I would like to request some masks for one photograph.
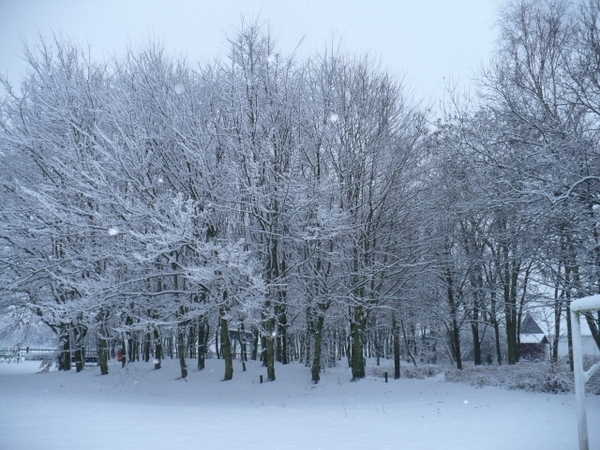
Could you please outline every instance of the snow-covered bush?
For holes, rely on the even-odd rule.
[[[418,366],[410,365],[401,366],[401,378],[414,379],[424,379],[435,376],[443,372],[443,366],[429,365]],[[373,367],[368,367],[367,371],[368,375],[381,378],[385,377],[385,372],[388,372],[388,377],[393,378],[393,367],[379,366],[375,366]]]
[[[445,372],[445,381],[465,383],[476,387],[495,386],[532,392],[559,393],[573,392],[573,375],[569,371],[567,366],[556,366],[552,367],[546,364],[528,363],[521,363],[515,365],[466,367],[462,370],[452,369]]]
[[[552,373],[545,373],[532,371],[523,376],[518,373],[514,380],[512,378],[507,386],[508,389],[515,389],[524,390],[532,392],[557,393],[565,393],[572,392],[574,387],[574,383],[572,374],[566,372]]]
[[[433,365],[415,366],[417,367],[411,365],[401,368],[401,378],[418,379],[423,379],[434,376],[442,372],[442,367]]]

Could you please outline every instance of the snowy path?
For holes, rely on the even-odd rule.
[[[329,369],[320,385],[314,387],[308,382],[309,370],[300,365],[277,366],[278,381],[258,384],[262,368],[250,361],[248,372],[242,372],[240,363],[236,363],[233,382],[220,382],[223,361],[209,360],[206,371],[191,370],[188,383],[177,379],[178,368],[175,361],[166,361],[163,369],[154,372],[150,364],[136,363],[125,369],[113,365],[109,376],[100,376],[98,368],[87,368],[82,374],[53,372],[49,374],[17,373],[35,371],[36,363],[0,364],[0,449],[12,450],[63,449],[228,449],[399,449],[524,449],[564,450],[578,448],[573,395],[537,394],[491,388],[478,389],[435,379],[389,381],[370,377],[358,383],[350,383],[348,371],[343,368]],[[591,449],[600,449],[600,396],[587,396]]]

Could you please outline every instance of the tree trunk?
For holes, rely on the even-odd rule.
[[[99,363],[101,371],[101,375],[106,375],[109,371],[108,367],[109,355],[108,340],[104,337],[100,337],[99,342]]]
[[[74,327],[73,331],[75,347],[75,357],[76,371],[81,372],[85,366],[84,351],[84,340],[87,333],[87,327],[79,325]]]
[[[124,336],[122,343],[122,353],[121,357],[122,367],[125,367],[127,362],[128,354],[127,352],[129,344],[128,340],[126,336]]]
[[[266,344],[265,353],[267,372],[267,377],[268,381],[275,381],[276,378],[275,373],[275,319],[268,319],[266,324],[266,328],[267,334],[265,337]]]
[[[572,336],[572,325],[570,319],[571,316],[570,311],[571,296],[572,270],[573,265],[567,262],[565,265],[564,288],[565,298],[565,305],[567,321],[567,329],[568,351],[570,370],[574,371],[573,349]],[[566,244],[562,246],[564,250],[567,248]]]
[[[238,328],[238,340],[240,344],[240,360],[243,362],[248,361],[247,348],[245,329],[244,323],[242,322]]]
[[[154,332],[155,350],[155,369],[160,369],[162,366],[163,352],[162,339],[159,332],[157,328],[154,328],[153,334]]]
[[[365,362],[363,352],[363,313],[362,306],[356,306],[354,308],[351,326],[352,354],[351,352],[352,381],[356,381],[365,377]]]
[[[324,314],[318,313],[317,319],[315,325],[314,350],[313,355],[311,372],[312,378],[312,382],[316,384],[320,381],[321,362],[322,346],[322,339],[324,320]]]
[[[220,332],[221,334],[220,327],[220,322],[215,333],[215,346],[216,358],[219,359],[221,358],[221,351],[222,345],[220,337]]]
[[[408,355],[412,362],[416,368],[417,364],[416,358],[410,345],[410,340],[406,331],[406,327],[403,319],[402,318],[400,322],[402,334],[404,339],[405,347]]]
[[[376,365],[380,367],[380,360],[383,354],[383,346],[381,332],[375,330],[373,338],[374,342],[373,342],[376,361]]]
[[[554,338],[552,343],[551,358],[551,363],[557,363],[558,361],[559,340],[561,327],[560,326],[562,310],[562,294],[559,294],[559,290],[557,286],[555,289],[554,320]]]
[[[594,340],[598,348],[599,350],[600,348],[600,335],[598,327],[598,325],[595,320],[591,312],[586,312],[583,314],[589,327]]]
[[[177,340],[179,363],[180,361],[181,378],[186,380],[188,373],[187,368],[186,357],[186,324],[179,324],[178,327]]]
[[[316,323],[315,318],[317,314],[315,307],[311,305],[309,305],[306,310],[306,319],[307,329],[305,335],[305,337],[302,341],[302,353],[301,357],[303,362],[306,367],[311,367],[314,354],[313,353],[313,348],[314,348],[316,332],[315,327]]]
[[[479,276],[476,282],[476,291],[474,294],[473,308],[471,316],[471,327],[473,343],[473,351],[474,365],[478,366],[482,365],[481,342],[480,337],[479,328],[481,305],[482,300],[480,295],[481,291],[481,286],[483,282]]]
[[[493,326],[494,332],[494,336],[496,355],[497,364],[501,366],[502,362],[501,339],[499,322],[497,317],[496,300],[496,291],[494,287],[490,291],[490,305],[491,311],[489,320]]]
[[[231,340],[229,335],[228,320],[223,314],[220,320],[221,334],[222,356],[225,361],[225,372],[224,376],[223,381],[227,381],[232,379],[233,375],[233,361],[231,347]]]
[[[287,330],[288,326],[287,322],[286,305],[287,300],[285,292],[279,294],[281,306],[276,308],[277,320],[277,360],[283,364],[288,364],[288,353]]]
[[[75,358],[76,372],[80,373],[83,369],[85,364],[84,359],[84,349],[81,347],[77,347],[75,351]]]
[[[462,363],[460,329],[456,316],[454,316],[452,320],[451,341],[451,345],[453,356],[455,359],[456,364],[458,369],[461,370],[463,369]]]
[[[251,356],[251,360],[256,361],[258,357],[258,352],[259,334],[258,329],[254,328],[253,327],[254,338],[252,348]]]
[[[479,333],[479,326],[477,312],[474,311],[473,315],[474,315],[472,322],[471,320],[471,325],[473,344],[473,349],[474,365],[477,366],[482,365],[481,343]]]
[[[198,369],[202,371],[205,367],[205,360],[207,349],[207,342],[209,334],[208,325],[205,318],[202,317],[198,319],[198,364]]]
[[[69,371],[71,368],[71,360],[70,337],[70,328],[68,324],[61,324],[59,330],[59,347],[60,351],[59,358],[59,365],[58,369],[64,371]]]
[[[447,296],[447,300],[450,308],[450,313],[452,320],[452,329],[449,330],[452,355],[455,360],[458,369],[462,371],[462,361],[460,335],[460,326],[458,318],[459,305],[458,300],[455,296],[454,291],[454,280],[450,269],[446,267]]]
[[[399,329],[396,317],[396,312],[392,310],[392,326],[393,342],[394,364],[394,379],[399,379],[401,374],[401,365],[400,344],[400,340]]]
[[[144,352],[144,361],[149,363],[150,359],[151,339],[151,334],[149,331],[145,333]]]
[[[573,372],[574,370],[573,347],[572,338],[572,326],[570,318],[571,317],[570,300],[571,299],[567,298],[566,311],[567,323],[568,353],[570,370]]]
[[[519,322],[518,324],[517,297],[516,293],[518,278],[518,271],[516,267],[512,267],[508,259],[507,248],[505,251],[505,267],[504,290],[505,312],[505,317],[507,341],[507,359],[509,365],[516,364],[519,359],[518,334]]]

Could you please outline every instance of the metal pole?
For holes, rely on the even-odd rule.
[[[579,443],[580,450],[589,450],[589,445],[585,404],[585,381],[583,368],[582,347],[579,312],[571,310],[571,319],[574,368],[575,388],[576,403]]]

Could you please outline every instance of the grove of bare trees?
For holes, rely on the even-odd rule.
[[[88,348],[97,348],[101,373],[108,373],[111,354],[118,346],[123,362],[152,359],[157,369],[166,355],[179,355],[182,379],[189,374],[186,359],[195,358],[201,370],[208,355],[224,358],[224,380],[234,377],[234,359],[262,359],[269,380],[276,380],[276,362],[303,361],[316,384],[325,366],[348,363],[354,381],[365,377],[366,358],[393,358],[398,379],[402,360],[417,364],[449,360],[460,369],[466,362],[512,364],[519,361],[519,330],[526,310],[551,310],[555,336],[561,335],[571,300],[600,292],[600,0],[586,0],[576,4],[562,0],[509,0],[498,17],[498,40],[490,64],[480,70],[476,92],[467,98],[452,88],[438,119],[410,94],[408,87],[367,56],[350,56],[336,46],[304,59],[282,55],[267,25],[243,22],[229,41],[229,53],[219,61],[193,67],[155,43],[104,64],[93,60],[83,46],[55,36],[25,50],[29,71],[16,88],[3,81],[7,94],[0,102],[0,312],[14,328],[35,318],[54,331],[59,347],[56,362],[62,370],[83,369]],[[587,313],[586,320],[599,347],[598,318]],[[558,360],[557,344],[550,350],[553,363]]]

